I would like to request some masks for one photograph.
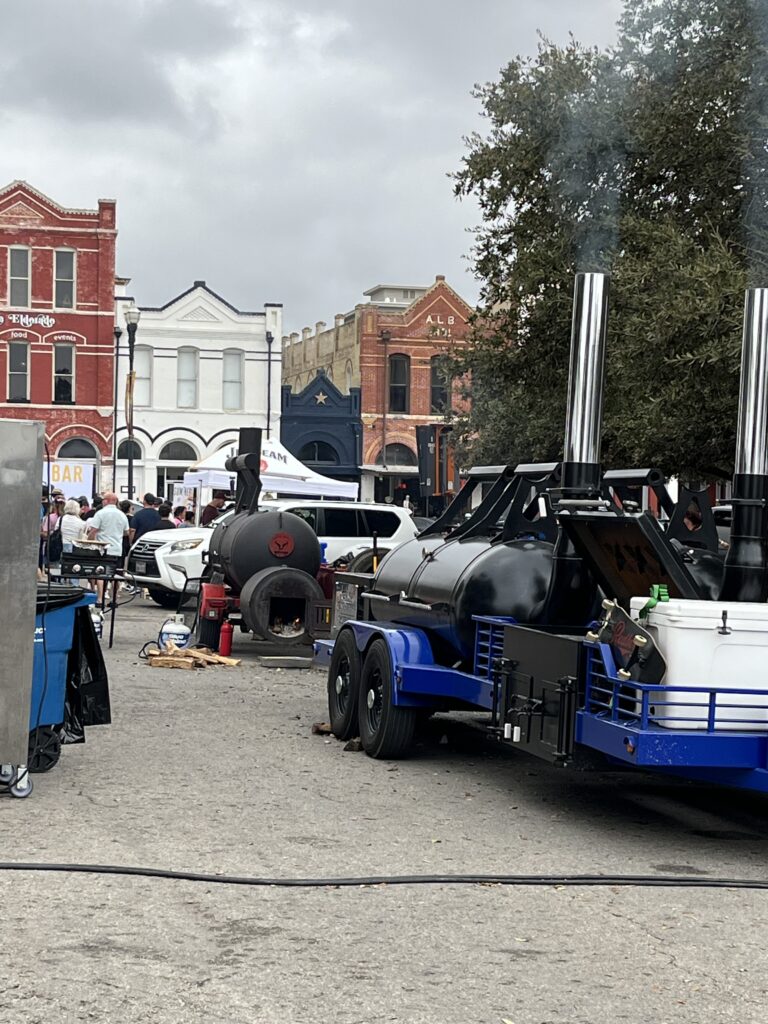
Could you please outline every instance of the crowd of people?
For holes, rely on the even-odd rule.
[[[38,565],[38,576],[43,579],[45,566],[59,563],[62,552],[72,552],[79,543],[95,541],[104,545],[107,554],[126,557],[130,548],[142,535],[151,531],[190,527],[195,525],[195,512],[182,505],[173,507],[150,493],[144,494],[142,507],[134,513],[132,503],[111,492],[95,496],[91,502],[87,496],[67,499],[60,490],[43,487],[40,514],[40,541]],[[213,498],[214,514],[207,505],[203,513],[203,523],[212,522],[225,502]]]

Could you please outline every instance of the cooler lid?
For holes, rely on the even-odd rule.
[[[685,625],[689,623],[701,628],[711,628],[722,624],[723,612],[727,612],[727,624],[735,629],[744,629],[751,628],[768,630],[768,603],[671,599],[667,601],[660,601],[649,611],[647,620],[649,624]],[[648,597],[632,597],[631,604],[633,613],[638,613],[645,606]]]

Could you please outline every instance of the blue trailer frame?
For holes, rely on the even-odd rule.
[[[583,676],[579,681],[579,701],[575,716],[574,742],[605,755],[608,759],[649,771],[768,793],[768,690],[649,684],[621,679],[609,644],[583,638],[585,653]],[[505,631],[516,627],[513,619],[477,616],[473,673],[437,664],[426,631],[389,622],[350,620],[341,627],[352,632],[361,657],[376,638],[386,641],[393,673],[392,702],[396,707],[450,711],[467,709],[490,712],[496,707],[499,683],[498,666]],[[334,641],[317,641],[314,646],[316,667],[330,667]],[[691,715],[665,714],[663,710],[680,708],[680,693],[686,694],[686,708],[695,709]],[[735,708],[745,717],[726,721],[743,727],[739,730],[724,728],[723,712],[733,713]],[[752,703],[731,703],[734,697],[750,698]],[[680,728],[681,722],[695,723],[695,728]]]

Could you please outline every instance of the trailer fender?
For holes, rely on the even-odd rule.
[[[353,633],[357,647],[363,657],[373,640],[380,638],[386,642],[394,675],[393,703],[398,706],[421,707],[431,707],[435,701],[401,692],[401,669],[403,665],[433,666],[435,663],[430,643],[426,635],[422,630],[385,623],[350,620],[344,623],[343,629],[349,630]],[[330,664],[331,644],[322,641],[315,644],[315,658],[314,662],[317,667],[324,667]]]

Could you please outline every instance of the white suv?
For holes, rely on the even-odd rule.
[[[321,544],[325,544],[325,560],[330,563],[347,556],[353,558],[370,550],[375,532],[381,554],[416,536],[418,530],[409,511],[395,505],[297,499],[262,502],[262,507],[294,513],[305,519],[315,531]],[[213,527],[234,513],[230,510],[209,526],[146,532],[133,546],[129,554],[128,569],[138,583],[148,588],[151,598],[164,607],[175,607],[186,580],[197,580],[202,575]],[[190,583],[186,590],[193,592],[197,590],[197,584]],[[365,566],[357,565],[358,571],[365,571]]]

